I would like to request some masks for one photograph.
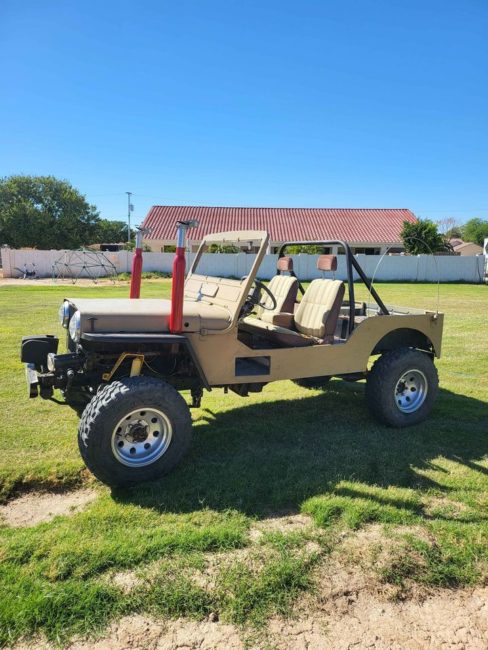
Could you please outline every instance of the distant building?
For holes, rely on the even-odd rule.
[[[100,244],[100,251],[110,252],[114,252],[119,251],[124,249],[125,243],[104,243]]]
[[[448,240],[450,244],[453,248],[454,249],[455,247],[460,245],[464,243],[462,239],[458,238],[452,238]]]
[[[472,242],[465,242],[461,240],[457,239],[451,239],[450,242],[453,247],[454,253],[463,256],[472,256],[479,255],[483,253],[483,248],[477,244]]]
[[[142,225],[152,231],[144,239],[153,251],[162,252],[168,247],[175,245],[176,224],[177,220],[198,220],[199,227],[188,232],[190,250],[196,250],[204,236],[213,232],[244,230],[267,230],[270,234],[270,252],[276,253],[282,243],[295,240],[339,240],[348,242],[355,253],[381,254],[387,251],[400,253],[404,249],[400,234],[404,221],[414,222],[418,219],[409,209],[370,209],[300,208],[255,208],[176,206],[153,206],[149,211]]]
[[[126,242],[120,242],[118,243],[109,243],[93,244],[88,247],[92,250],[98,250],[102,252],[115,252],[123,250],[126,245]]]

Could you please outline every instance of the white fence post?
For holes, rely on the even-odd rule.
[[[4,248],[0,249],[1,260],[2,264],[3,277],[8,278],[12,277],[13,267],[13,252],[11,248]]]

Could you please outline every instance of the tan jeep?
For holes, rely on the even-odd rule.
[[[403,427],[418,423],[429,415],[437,393],[438,379],[433,360],[441,351],[443,314],[383,304],[345,242],[288,242],[280,250],[275,277],[266,285],[255,278],[268,246],[267,232],[245,231],[208,235],[202,243],[185,280],[181,334],[168,331],[172,302],[164,299],[65,299],[60,310],[60,319],[67,331],[67,354],[57,354],[58,339],[53,336],[23,337],[22,358],[26,365],[30,395],[53,399],[53,387],[62,390],[65,401],[80,412],[79,449],[88,467],[102,481],[115,487],[154,479],[170,471],[187,451],[191,438],[190,408],[178,391],[191,390],[192,406],[199,406],[204,389],[224,388],[242,396],[261,391],[268,382],[289,379],[303,386],[323,386],[332,376],[354,381],[366,378],[366,402],[373,415],[385,425]],[[203,254],[211,244],[257,247],[258,253],[248,275],[238,280],[199,273]],[[319,256],[317,265],[324,278],[314,280],[304,289],[294,273],[292,258],[285,254],[290,244],[337,246],[346,254],[347,282],[334,279],[338,259],[331,255]],[[364,282],[370,291],[371,304],[354,300],[354,279]],[[379,355],[369,371],[369,358]]]

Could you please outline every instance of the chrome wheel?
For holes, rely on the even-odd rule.
[[[422,405],[426,398],[428,390],[428,382],[426,376],[422,371],[416,369],[405,372],[398,381],[395,388],[395,402],[399,410],[404,413],[412,413],[418,410]]]
[[[150,465],[158,459],[167,451],[172,439],[172,425],[167,416],[161,411],[151,408],[141,408],[128,413],[119,421],[112,434],[112,450],[117,460],[127,466],[136,468]]]

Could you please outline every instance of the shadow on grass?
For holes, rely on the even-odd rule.
[[[323,395],[303,392],[303,397],[293,401],[282,400],[248,405],[217,413],[204,408],[195,424],[194,442],[189,455],[179,468],[159,482],[112,493],[115,500],[134,504],[164,512],[190,512],[204,508],[219,510],[233,509],[257,517],[298,512],[302,503],[310,497],[333,492],[341,481],[356,481],[366,485],[366,491],[356,495],[369,499],[367,486],[447,489],[415,470],[447,471],[435,462],[440,456],[462,464],[484,476],[488,471],[475,462],[488,453],[488,439],[483,421],[486,415],[486,403],[441,390],[434,412],[425,423],[406,429],[395,429],[381,426],[371,419],[365,408],[362,385],[334,381]],[[396,505],[418,513],[420,506],[399,500]]]

